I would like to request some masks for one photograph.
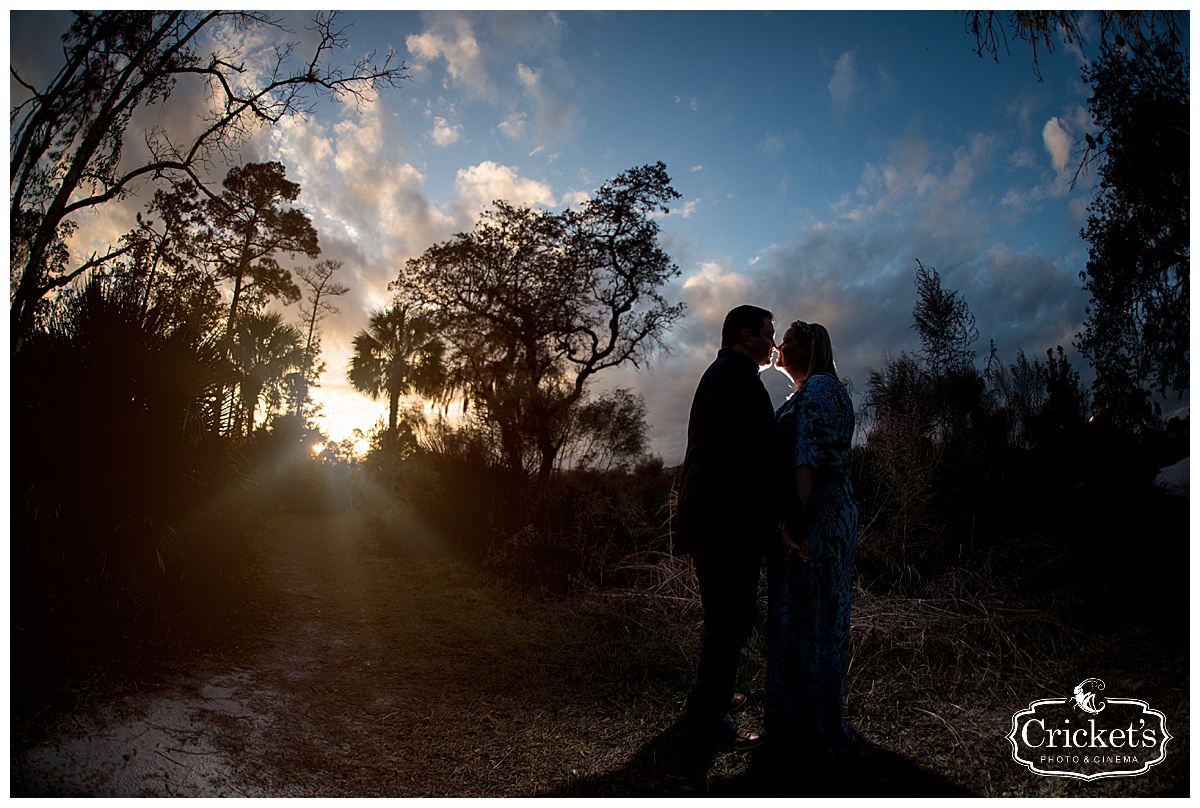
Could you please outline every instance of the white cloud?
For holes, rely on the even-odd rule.
[[[894,97],[897,88],[897,84],[887,65],[880,65],[878,69],[878,76],[881,93],[886,97]]]
[[[458,141],[461,137],[462,125],[449,125],[445,118],[436,116],[434,118],[435,127],[430,133],[430,137],[437,146],[441,147],[445,147]]]
[[[341,121],[334,126],[337,144],[333,165],[342,174],[361,174],[379,158],[384,140],[383,121],[376,107],[371,109],[368,113],[353,119]]]
[[[443,60],[447,69],[443,86],[462,89],[468,97],[504,111],[496,130],[514,143],[529,140],[545,152],[575,134],[579,124],[578,99],[580,94],[569,63],[559,55],[565,22],[556,14],[518,12],[497,14],[454,13],[425,13],[426,30],[406,38],[414,72],[429,74],[434,64]]]
[[[485,160],[481,164],[458,170],[455,181],[456,198],[452,204],[454,208],[474,218],[482,211],[491,207],[495,200],[504,200],[513,204],[546,207],[556,206],[554,196],[549,186],[531,179],[521,178],[514,169]]]
[[[1016,210],[1023,214],[1027,209],[1027,199],[1026,195],[1015,189],[1009,189],[1003,196],[1000,201],[1002,207]]]
[[[1091,202],[1091,199],[1087,197],[1075,197],[1068,202],[1068,223],[1074,228],[1080,228],[1086,222],[1087,216],[1087,209]]]
[[[743,298],[751,292],[752,284],[748,277],[732,270],[715,261],[706,261],[699,266],[699,271],[686,278],[683,283],[684,299],[688,309],[690,318],[697,318],[709,324],[716,323],[718,333],[720,324],[728,310],[742,302]]]
[[[1017,122],[1022,130],[1028,130],[1033,126],[1032,122],[1037,109],[1037,104],[1035,98],[1028,94],[1023,94],[1009,103],[1008,112]]]
[[[954,151],[949,165],[945,165],[944,149],[935,149],[931,143],[919,137],[909,137],[896,141],[883,163],[867,163],[856,191],[855,205],[845,196],[832,207],[846,221],[867,222],[884,215],[911,218],[913,226],[948,237],[960,228],[975,229],[970,219],[989,196],[979,190],[995,163],[996,137],[977,133],[964,145]]]
[[[412,57],[412,69],[423,73],[432,62],[442,58],[445,62],[449,79],[477,97],[489,97],[490,87],[482,47],[472,28],[471,21],[464,15],[453,13],[431,13],[425,18],[431,22],[424,33],[409,35],[406,39],[406,45]]]
[[[1042,134],[1045,147],[1051,158],[1052,165],[1056,172],[1061,173],[1065,170],[1071,151],[1072,139],[1059,117],[1053,117],[1044,125]]]
[[[977,133],[971,139],[967,147],[956,149],[953,165],[949,174],[939,182],[935,202],[943,209],[951,208],[961,209],[963,203],[971,194],[980,175],[990,166],[995,144],[995,137]]]
[[[528,91],[536,93],[540,80],[540,71],[530,68],[523,64],[518,63],[516,70],[518,82]]]
[[[521,141],[526,135],[526,121],[529,115],[524,112],[517,112],[511,114],[500,123],[497,127],[504,136],[513,141]]]
[[[532,111],[535,128],[534,136],[539,147],[545,149],[558,142],[570,137],[576,127],[577,109],[569,99],[573,91],[569,72],[564,69],[548,72],[543,68],[533,68],[519,62],[516,67],[516,79]]]
[[[277,128],[277,154],[287,163],[289,175],[302,185],[301,201],[318,230],[324,258],[342,259],[338,252],[352,253],[358,277],[352,297],[366,299],[395,277],[397,256],[407,257],[452,231],[454,223],[424,197],[424,174],[411,164],[399,158],[397,144],[405,142],[392,117],[376,105],[327,129],[312,121],[291,121]]]
[[[1009,165],[1015,169],[1028,169],[1036,167],[1037,163],[1037,156],[1033,149],[1025,148],[1021,148],[1015,150],[1009,154],[1008,161]]]
[[[777,158],[784,154],[786,150],[786,141],[783,136],[773,133],[769,133],[758,145],[758,150],[768,156]]]
[[[834,111],[839,114],[843,114],[847,111],[857,91],[858,83],[854,52],[845,52],[836,61],[833,75],[829,82],[828,89],[832,99]]]
[[[1043,144],[1050,157],[1051,166],[1056,174],[1051,187],[1043,189],[1044,193],[1054,197],[1066,196],[1070,190],[1070,185],[1075,173],[1075,165],[1072,154],[1074,141],[1069,122],[1057,117],[1051,117],[1044,126],[1042,133]]]
[[[862,180],[856,192],[858,197],[874,208],[886,209],[903,201],[912,202],[914,198],[926,198],[937,184],[937,179],[933,171],[935,154],[929,143],[920,138],[911,137],[902,139],[894,143],[886,161],[881,164],[868,163],[864,168]]]
[[[573,191],[564,194],[560,201],[563,206],[568,207],[577,208],[586,202],[590,198],[590,194],[585,191]]]
[[[1064,120],[1068,121],[1071,131],[1086,131],[1092,128],[1094,124],[1088,109],[1080,105],[1076,105],[1073,109],[1064,115]]]
[[[668,213],[664,214],[657,210],[653,210],[648,213],[648,217],[652,219],[659,219],[669,217],[679,217],[685,219],[689,219],[697,210],[701,200],[697,198],[685,202],[681,205],[677,205],[670,208]]]

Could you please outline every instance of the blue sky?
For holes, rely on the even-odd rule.
[[[682,460],[688,406],[697,379],[716,351],[720,321],[732,306],[751,302],[774,310],[782,326],[795,318],[821,322],[831,330],[840,371],[854,384],[856,403],[885,355],[917,348],[911,324],[916,259],[940,271],[945,288],[961,292],[977,318],[981,364],[993,339],[1005,363],[1062,344],[1077,369],[1091,377],[1070,344],[1082,322],[1086,300],[1079,277],[1088,253],[1079,235],[1095,176],[1083,176],[1072,191],[1078,142],[1088,127],[1080,50],[1063,44],[1040,56],[1041,83],[1034,74],[1029,47],[1018,42],[998,62],[978,55],[956,12],[539,12],[345,12],[352,54],[394,47],[412,77],[361,113],[325,103],[311,121],[291,123],[252,141],[243,160],[281,159],[303,190],[300,202],[315,220],[325,257],[344,261],[341,280],[353,288],[324,326],[326,373],[321,382],[327,431],[335,437],[373,425],[387,406],[358,396],[344,381],[350,342],[405,260],[473,225],[481,210],[496,198],[555,209],[576,202],[606,179],[637,165],[663,161],[683,199],[661,221],[663,245],[682,271],[667,295],[688,305],[685,321],[666,337],[670,350],[645,371],[617,370],[599,384],[629,386],[646,398],[652,449],[671,465]],[[12,62],[36,60],[45,21],[24,40],[26,21],[13,17]],[[782,375],[763,374],[778,402],[786,392]],[[307,14],[278,12],[300,36]]]

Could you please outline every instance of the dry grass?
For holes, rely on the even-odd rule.
[[[956,570],[939,597],[876,596],[860,589],[856,594],[852,631],[853,654],[847,692],[848,719],[875,743],[930,768],[961,787],[981,796],[1092,796],[1186,794],[1189,790],[1188,755],[1187,634],[1143,635],[1132,624],[1118,625],[1119,633],[1100,635],[1078,632],[1042,610],[1023,606],[996,584]],[[1109,695],[1141,698],[1168,715],[1168,725],[1174,735],[1166,760],[1143,776],[1092,782],[1035,776],[1013,761],[1008,736],[1013,713],[1036,699],[1068,696],[1076,683],[1093,675],[1107,680]]]
[[[282,519],[261,535],[242,585],[244,597],[223,644],[182,652],[162,667],[132,672],[144,694],[171,688],[200,689],[208,678],[236,671],[245,688],[236,696],[259,720],[218,722],[212,742],[235,766],[248,794],[318,796],[617,796],[770,795],[1117,795],[1185,794],[1189,791],[1187,644],[1127,631],[1101,637],[1083,635],[1036,609],[1025,608],[998,584],[960,572],[928,585],[919,597],[858,592],[852,619],[853,655],[848,683],[847,718],[870,744],[870,755],[851,770],[820,784],[814,772],[781,782],[760,776],[753,757],[698,749],[676,723],[692,674],[701,614],[689,560],[649,552],[629,557],[611,571],[603,587],[580,588],[569,598],[550,598],[516,592],[451,557],[381,546],[370,526],[351,517]],[[1032,775],[1012,760],[1006,737],[1013,713],[1035,699],[1064,693],[1089,675],[1106,679],[1110,694],[1143,698],[1165,713],[1175,737],[1165,762],[1141,777],[1089,783]],[[742,687],[761,694],[764,642],[757,634],[745,652]],[[85,702],[103,713],[104,694],[91,692]],[[752,704],[746,720],[761,725],[761,712]]]
[[[980,796],[1094,796],[1188,794],[1188,697],[1187,631],[1139,630],[1137,622],[1113,622],[1116,633],[1100,634],[1074,629],[1042,605],[1053,599],[1015,595],[1001,580],[959,568],[919,587],[919,595],[878,595],[858,588],[852,618],[852,659],[847,685],[847,719],[891,764],[891,782],[867,786],[867,793],[968,793]],[[1035,699],[1068,695],[1076,683],[1090,676],[1106,677],[1113,695],[1141,698],[1165,713],[1174,736],[1167,760],[1143,776],[1092,782],[1036,776],[1012,760],[1008,735],[1013,714]],[[676,682],[684,686],[693,660],[700,613],[694,575],[688,560],[650,552],[629,557],[613,571],[614,588],[592,590],[578,600],[637,634],[648,652],[677,666]],[[742,670],[744,686],[761,693],[765,665],[763,636],[756,632],[747,649]],[[734,762],[707,783],[708,793],[719,793],[748,776],[745,767]],[[897,758],[912,765],[896,767]]]

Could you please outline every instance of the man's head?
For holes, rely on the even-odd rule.
[[[722,347],[737,350],[745,354],[761,366],[769,365],[774,344],[774,317],[772,313],[756,306],[742,305],[733,309],[727,314],[722,329]]]

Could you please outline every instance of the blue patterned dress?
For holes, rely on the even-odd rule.
[[[821,374],[813,376],[776,411],[781,440],[795,467],[810,466],[816,470],[814,488],[808,504],[810,561],[784,561],[778,552],[768,561],[768,662],[764,716],[766,733],[771,739],[809,751],[834,755],[846,751],[853,741],[853,733],[843,722],[843,698],[848,659],[853,566],[857,541],[857,511],[848,469],[854,429],[854,408],[845,386],[833,376]]]

